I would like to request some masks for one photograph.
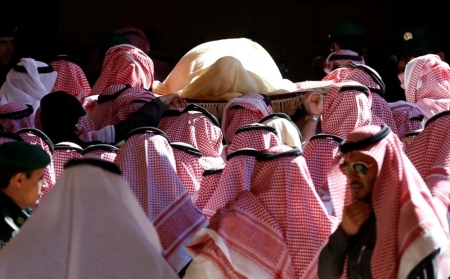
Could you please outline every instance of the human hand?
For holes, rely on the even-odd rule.
[[[309,115],[315,115],[317,116],[321,114],[323,110],[323,97],[320,93],[316,92],[308,92],[304,97],[302,102],[308,116]]]
[[[358,233],[362,224],[369,218],[372,211],[372,207],[369,203],[361,201],[357,201],[345,207],[343,212],[343,216],[341,224],[342,229],[347,236],[352,236]]]
[[[187,105],[186,101],[181,97],[177,94],[169,94],[158,98],[171,110],[181,108],[183,109],[188,106]]]

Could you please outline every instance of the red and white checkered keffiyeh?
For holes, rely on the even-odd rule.
[[[408,102],[415,103],[427,120],[437,113],[450,109],[450,67],[447,63],[442,61],[439,56],[432,54],[421,56],[408,62],[405,68],[404,77],[404,83],[406,99]]]
[[[4,143],[11,142],[19,141],[23,141],[23,139],[19,136],[17,134],[6,132],[0,132],[0,145]]]
[[[203,155],[201,162],[204,169],[218,169],[224,167],[224,162],[221,156],[223,148],[223,136],[222,131],[215,121],[212,115],[209,116],[202,112],[194,110],[189,106],[181,113],[176,113],[176,115],[163,116],[158,125],[158,128],[165,132],[171,141],[172,142],[183,142],[193,146],[195,148],[200,150]]]
[[[296,151],[287,146],[277,146],[266,151],[267,153],[276,154],[275,158],[258,159],[253,173],[251,191],[260,201],[274,219],[278,223],[292,259],[296,278],[317,278],[317,271],[318,259],[320,252],[327,242],[330,235],[337,225],[328,215],[326,210],[316,192],[305,161],[300,152],[293,154],[288,152]]]
[[[68,60],[69,56],[65,55],[59,55],[55,60],[49,63],[58,74],[54,87],[53,91],[63,91],[68,93],[80,100],[82,104],[85,97],[89,96],[91,89],[84,72],[78,64],[74,62]]]
[[[348,133],[358,127],[372,124],[372,116],[370,107],[371,95],[366,86],[354,81],[334,83],[330,88],[324,100],[321,125],[323,133],[336,135],[346,139]],[[360,90],[367,90],[369,97]]]
[[[203,173],[197,200],[194,204],[201,210],[203,210],[204,206],[206,205],[210,198],[213,194],[219,183],[223,170],[224,169],[218,169],[214,170],[208,170]]]
[[[422,123],[423,115],[421,111],[419,110],[417,106],[411,103],[403,101],[399,101],[392,103],[388,103],[391,108],[395,123],[397,128],[399,139],[403,141],[407,132],[422,129]]]
[[[86,116],[89,122],[89,123],[93,130],[98,130],[108,125],[113,122],[112,116],[113,114],[112,110],[112,106],[113,100],[108,100],[99,103],[98,100],[92,103],[89,107],[85,108],[87,114]],[[115,84],[110,86],[102,93],[99,96],[111,96],[115,94],[122,94],[126,89],[127,85],[121,84]]]
[[[377,177],[372,194],[372,203],[377,223],[376,242],[371,261],[372,278],[406,278],[419,262],[438,248],[444,253],[449,243],[449,239],[442,226],[443,222],[440,218],[434,206],[432,197],[422,178],[402,150],[402,144],[396,135],[390,132],[386,137],[378,142],[353,152],[361,152],[375,159],[378,167]],[[339,168],[339,164],[343,161],[345,154],[330,172],[328,179],[329,190],[335,193],[332,196],[339,208],[335,208],[339,221],[342,217],[342,211],[344,203],[351,203],[351,196],[346,177]],[[361,127],[349,134],[347,142],[354,142],[371,137],[380,132],[382,127],[372,125]],[[448,264],[449,259],[441,258],[439,268],[440,274],[439,278],[447,278],[450,274],[444,269]]]
[[[343,139],[333,135],[320,134],[311,138],[311,139],[304,149],[303,156],[307,164],[308,168],[310,174],[316,190],[319,195],[321,195],[322,187],[326,182],[328,172],[333,165],[335,158],[340,154],[339,149],[339,143]]]
[[[236,131],[232,144],[229,145],[227,151],[230,154],[236,151],[243,149],[253,149],[258,151],[262,151],[275,146],[281,145],[281,142],[278,137],[275,128],[269,127],[258,123],[254,123],[256,124],[247,125],[240,128]]]
[[[152,92],[149,91],[142,88],[131,88],[126,90],[116,99],[112,103],[112,123],[109,125],[114,125],[126,119],[128,115],[140,109],[146,103],[150,102],[155,99],[155,97]]]
[[[52,158],[54,166],[55,174],[56,181],[64,171],[64,166],[69,160],[81,158],[83,150],[80,146],[71,142],[62,142],[54,145],[55,149]]]
[[[354,68],[348,67],[350,68],[339,68],[329,73],[323,80],[333,80],[334,82],[353,81],[359,82],[365,86],[371,91],[372,95],[372,107],[371,105],[372,116],[375,116],[381,119],[383,123],[389,126],[393,132],[397,134],[397,130],[391,109],[385,99],[376,92],[379,90],[381,90],[380,85],[367,73],[362,69]],[[376,71],[370,68],[376,75]]]
[[[122,44],[111,48],[106,53],[100,76],[91,91],[91,95],[102,94],[108,86],[115,84],[128,84],[132,87],[136,87],[150,89],[154,80],[154,68],[153,63],[149,56],[147,55],[140,49],[131,45]]]
[[[172,142],[171,145],[176,163],[176,167],[177,173],[181,181],[186,188],[188,192],[191,197],[199,191],[202,177],[204,170],[200,163],[200,159],[202,156],[200,150],[196,149],[192,146],[188,144],[180,142]],[[193,197],[193,202],[197,199]]]
[[[425,181],[430,190],[436,199],[435,193],[437,193],[440,201],[444,201],[447,209],[445,215],[449,212],[450,206],[450,176],[445,179],[445,174],[450,172],[450,112],[446,111],[435,116],[428,121],[424,130],[418,135],[417,135],[412,143],[406,147],[405,152],[419,173]],[[444,186],[445,183],[440,181],[447,181],[447,186]],[[427,178],[434,175],[434,178]],[[443,180],[438,179],[441,176]],[[446,170],[444,173],[441,169]]]
[[[228,102],[224,109],[222,116],[222,130],[225,136],[226,141],[228,145],[232,143],[232,140],[237,129],[243,126],[251,124],[256,123],[261,119],[266,116],[273,113],[272,107],[265,103],[263,95],[256,93],[248,93],[233,99]],[[238,108],[234,107],[238,105]]]
[[[18,135],[23,138],[23,140],[33,145],[38,145],[52,158],[54,150],[53,144],[49,138],[41,131],[33,128],[29,128],[25,129],[22,129],[17,132]],[[51,189],[51,188],[55,183],[56,179],[55,174],[54,163],[52,159],[50,163],[50,164],[46,166],[45,171],[44,178],[46,182],[47,187],[43,189],[43,194],[42,199],[44,198]]]
[[[422,132],[422,129],[419,129],[421,130],[413,131],[406,133],[402,142],[403,144],[403,150],[405,151],[407,146],[409,146],[414,140],[417,136],[419,134]]]
[[[184,246],[189,243],[196,232],[207,225],[207,220],[203,215],[192,203],[188,193],[177,174],[175,161],[172,149],[167,139],[162,135],[156,134],[150,129],[140,129],[141,133],[132,134],[121,147],[116,158],[115,162],[122,170],[124,179],[129,183],[131,188],[149,219],[156,227],[163,249],[163,255],[174,269],[179,272],[191,259]]]
[[[112,145],[106,144],[94,144],[96,145],[91,145],[85,148],[83,152],[83,157],[97,157],[110,162],[114,162],[117,156],[118,148]]]
[[[365,62],[362,56],[357,53],[350,50],[338,50],[340,51],[333,52],[328,56],[324,63],[323,68],[325,72],[327,74],[339,67],[347,67],[350,63],[357,64],[365,64]]]
[[[184,278],[201,278],[200,273],[206,274],[208,278],[296,278],[294,269],[287,245],[284,239],[281,228],[267,210],[253,194],[247,191],[242,191],[235,200],[231,201],[223,208],[219,209],[210,221],[209,226],[196,234],[192,243],[186,247],[194,259]],[[198,266],[196,271],[194,266]]]
[[[34,128],[34,122],[35,122],[34,118],[33,109],[31,105],[27,105],[20,103],[13,102],[0,106],[0,123],[3,127],[6,132],[14,133],[23,128]]]

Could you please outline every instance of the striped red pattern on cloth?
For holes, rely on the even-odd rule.
[[[442,61],[438,55],[430,54],[415,58],[408,62],[405,68],[404,81],[406,100],[417,105],[420,110],[427,120],[437,113],[450,109],[450,67],[447,63]]]
[[[417,136],[418,135],[422,132],[423,129],[419,129],[421,130],[413,131],[406,133],[402,142],[403,144],[403,151],[405,151],[407,146],[409,146],[414,140]]]
[[[110,162],[114,162],[117,156],[118,148],[112,145],[106,144],[94,144],[96,145],[91,145],[85,148],[83,152],[83,157],[97,157]]]
[[[324,63],[323,68],[324,70],[327,74],[336,69],[336,68],[345,67],[352,63],[355,64],[365,64],[365,62],[362,56],[357,53],[350,50],[338,50],[340,51],[333,52],[328,56]]]
[[[192,203],[188,193],[177,174],[175,161],[172,149],[165,135],[150,128],[143,128],[133,132],[121,147],[116,158],[115,163],[121,168],[124,180],[127,181],[149,219],[154,225],[158,233],[163,249],[163,255],[174,269],[179,272],[191,259],[185,247],[186,244],[191,242],[193,235],[201,228],[207,226],[207,220],[203,215]]]
[[[389,103],[396,125],[398,133],[397,134],[400,140],[403,141],[407,132],[411,131],[415,131],[421,129],[422,129],[422,120],[423,116],[421,111],[413,104],[407,102],[401,101],[393,103]]]
[[[34,114],[33,113],[33,109],[31,105],[22,104],[22,103],[11,102],[7,104],[0,106],[0,123],[3,127],[6,132],[14,133],[23,128],[34,128],[35,124]]]
[[[230,100],[225,107],[222,116],[222,130],[224,133],[226,141],[228,145],[232,143],[232,140],[237,129],[243,126],[256,123],[261,119],[266,116],[273,113],[271,105],[267,105],[262,94],[258,93],[248,93]]]
[[[355,81],[348,81],[333,84],[328,91],[324,101],[321,126],[323,133],[336,135],[345,139],[348,133],[355,129],[355,128],[371,124],[372,118],[370,103],[371,95],[369,91],[369,98],[360,90],[366,89],[368,93],[367,87]]]
[[[204,169],[216,169],[223,168],[225,164],[221,156],[223,145],[223,136],[222,131],[219,126],[210,119],[206,114],[199,111],[191,110],[189,105],[182,113],[174,115],[163,116],[158,125],[158,128],[165,132],[171,141],[172,142],[183,142],[193,146],[195,148],[200,150],[203,155],[201,162]]]
[[[141,88],[150,89],[154,80],[154,66],[152,61],[148,55],[138,48],[128,44],[111,47],[107,52],[104,59],[100,76],[91,90],[91,95],[102,94],[110,85],[117,84],[128,84],[132,87],[139,87]]]
[[[188,144],[179,142],[172,142],[171,146],[173,150],[176,166],[177,173],[181,181],[186,188],[189,194],[195,203],[196,197],[193,198],[193,195],[198,193],[204,170],[200,164],[199,160],[202,156],[200,150],[196,149],[192,146]]]
[[[53,91],[63,91],[68,93],[80,100],[82,103],[85,97],[89,96],[91,89],[84,72],[83,71],[80,66],[73,62],[65,60],[63,59],[68,55],[59,55],[56,60],[49,63],[58,74],[56,80]]]
[[[339,149],[339,144],[342,139],[332,135],[328,136],[319,134],[318,136],[312,138],[306,146],[303,153],[303,157],[304,157],[315,188],[320,197],[323,185],[326,183],[328,171],[330,170],[333,165],[335,158],[340,154]]]
[[[23,138],[23,140],[31,144],[40,146],[44,150],[45,150],[48,155],[52,158],[54,150],[53,144],[49,138],[41,131],[33,128],[25,128],[27,129],[22,129],[17,132],[18,135]],[[47,186],[43,191],[42,199],[44,199],[47,194],[55,183],[56,179],[55,174],[54,163],[52,159],[50,163],[50,164],[46,166],[45,171],[44,178],[46,182]]]
[[[7,132],[0,132],[0,145],[4,143],[11,142],[20,141],[24,140],[21,137],[16,134]]]
[[[116,99],[112,103],[112,123],[109,125],[114,125],[126,119],[129,114],[134,112],[138,110],[147,103],[155,99],[155,97],[152,92],[149,91],[142,88],[131,88],[126,90]]]
[[[258,159],[252,178],[251,192],[256,196],[274,219],[280,228],[292,259],[296,278],[317,278],[317,271],[318,257],[329,236],[336,226],[335,222],[329,218],[325,208],[316,192],[305,161],[300,152],[291,153],[295,150],[287,146],[276,146],[266,151],[267,154],[279,155],[272,158]]]
[[[378,167],[378,175],[373,188],[372,203],[377,222],[376,242],[372,257],[371,268],[373,278],[406,278],[411,270],[423,259],[436,249],[441,248],[441,252],[447,248],[449,239],[442,226],[444,222],[438,218],[438,213],[434,207],[432,197],[422,178],[402,150],[402,145],[397,136],[390,132],[385,138],[378,142],[354,152],[361,152],[375,159]],[[333,198],[343,203],[344,199],[346,204],[352,202],[346,176],[341,172],[339,165],[347,154],[343,154],[341,159],[330,172],[328,179],[330,191],[334,190]],[[381,126],[372,126],[361,127],[349,134],[347,142],[354,142],[371,137],[381,131]],[[343,204],[340,208],[334,208],[340,220],[342,217]],[[445,272],[443,259],[448,262],[449,258],[441,259],[440,272]],[[440,278],[447,278],[450,274],[446,274]]]
[[[334,70],[322,79],[325,80],[333,80],[334,82],[353,81],[359,82],[365,86],[371,91],[372,95],[372,103],[371,110],[373,116],[376,116],[382,120],[384,124],[388,125],[394,133],[398,133],[392,113],[391,109],[385,99],[375,91],[380,90],[379,84],[367,73],[363,69],[351,68],[339,68]],[[375,70],[371,69],[375,72],[376,74]]]
[[[83,149],[78,145],[71,142],[62,142],[55,145],[55,150],[52,157],[55,173],[55,180],[57,180],[64,171],[64,167],[67,162],[72,159],[77,159],[82,157]]]
[[[447,209],[444,216],[448,215],[450,203],[450,183],[445,186],[445,183],[440,181],[446,181],[450,180],[450,175],[445,180],[445,174],[450,172],[450,111],[445,111],[431,118],[427,123],[423,131],[417,135],[412,143],[406,147],[405,152],[419,173],[426,182],[436,201],[436,193],[439,197],[439,201],[444,201]],[[434,175],[434,178],[427,178]],[[442,176],[442,179],[436,179]],[[439,170],[443,169],[447,171]]]
[[[262,151],[275,146],[282,145],[277,135],[275,128],[270,127],[257,123],[254,124],[248,125],[242,127],[237,130],[233,139],[233,143],[229,145],[227,150],[230,154],[236,151],[243,149],[253,149],[258,151]]]
[[[296,278],[290,255],[280,227],[270,214],[253,194],[247,191],[241,191],[235,200],[231,201],[223,208],[219,209],[210,221],[208,227],[198,232],[193,241],[187,248],[193,258],[192,265],[196,264],[207,274],[216,276],[208,278]],[[194,274],[190,274],[190,270],[188,270],[185,278],[196,278]],[[223,276],[217,276],[218,272]]]
[[[217,169],[215,170],[208,170],[203,173],[197,200],[196,199],[195,205],[201,210],[203,210],[204,206],[206,205],[210,198],[213,194],[219,183],[223,170],[224,169]]]

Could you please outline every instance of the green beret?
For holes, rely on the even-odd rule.
[[[426,38],[426,30],[423,28],[409,28],[402,31],[396,34],[393,41],[393,53],[390,58],[395,62],[409,55],[416,56],[420,56],[427,52],[430,48],[430,44]]]
[[[26,142],[22,141],[18,141],[16,142],[8,142],[0,145],[0,166],[6,166],[10,168],[25,169],[31,170],[43,168],[47,166],[51,161],[50,156],[40,147],[36,145],[32,145]]]
[[[347,22],[343,22],[336,25],[331,28],[329,33],[329,37],[332,41],[340,39],[360,38],[363,39],[365,38],[365,33],[363,29],[359,26],[353,23]]]

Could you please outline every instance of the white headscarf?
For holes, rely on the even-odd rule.
[[[39,73],[38,68],[43,67],[48,67],[48,65],[42,62],[36,61],[31,58],[22,58],[17,65],[25,67],[26,73],[16,71],[14,68],[10,70],[3,85],[0,90],[0,105],[6,104],[12,102],[16,102],[25,104],[29,104],[33,106],[34,112],[39,107],[40,101],[46,94],[50,93],[55,83],[57,76],[57,72],[53,71],[49,73]]]
[[[0,254],[0,278],[45,278],[49,279],[102,278],[165,278],[179,278],[161,255],[161,245],[155,228],[148,220],[128,185],[121,177],[117,166],[102,160],[91,158],[77,160],[82,164],[67,167],[55,186],[30,219],[23,225],[19,234],[11,240]]]

